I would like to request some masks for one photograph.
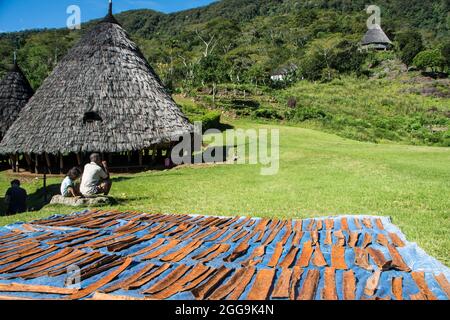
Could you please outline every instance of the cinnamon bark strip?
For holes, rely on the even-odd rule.
[[[354,218],[353,220],[355,225],[355,228],[358,229],[362,229],[361,223],[360,222],[358,218]]]
[[[385,235],[380,233],[380,234],[377,235],[377,243],[378,243],[383,246],[388,247],[389,243],[389,242],[386,236]]]
[[[199,240],[194,240],[179,250],[160,258],[160,260],[166,262],[170,261],[174,262],[178,262],[180,261],[192,252],[199,248],[203,243],[203,241]]]
[[[423,272],[411,272],[411,275],[414,280],[420,291],[420,294],[427,300],[437,300],[437,299],[428,286],[425,279],[425,273]]]
[[[368,279],[365,286],[364,293],[369,297],[374,295],[377,289],[381,275],[381,271],[380,270],[376,270]]]
[[[359,247],[354,247],[355,257],[355,265],[356,265],[360,267],[369,271],[372,271],[373,269],[369,262],[368,255],[366,249]]]
[[[184,285],[181,291],[188,291],[194,288],[195,288],[211,276],[215,274],[217,271],[217,269],[210,267],[207,271],[196,279]]]
[[[403,278],[401,277],[393,277],[392,280],[392,293],[396,300],[403,300]]]
[[[289,299],[293,301],[294,300],[296,299],[296,290],[300,282],[301,277],[303,273],[303,269],[299,267],[295,266],[293,268],[290,284],[289,291]]]
[[[239,257],[246,253],[249,247],[249,246],[248,242],[244,241],[237,246],[231,255],[224,259],[227,262],[231,262],[235,260]]]
[[[280,267],[285,268],[289,268],[292,264],[297,254],[299,249],[296,247],[291,247],[289,251],[282,262],[279,265]]]
[[[192,257],[192,259],[196,260],[200,260],[200,259],[204,258],[213,252],[214,252],[220,248],[221,244],[216,244],[209,248]]]
[[[341,224],[341,230],[345,231],[349,231],[348,221],[347,218],[343,217],[345,218],[343,218],[340,220]]]
[[[278,299],[287,298],[289,297],[290,281],[292,277],[292,273],[293,269],[291,269],[283,268],[275,286],[274,290],[271,296],[273,298]]]
[[[283,237],[280,241],[279,243],[280,243],[284,246],[288,240],[292,233],[292,221],[290,220],[288,220],[286,224],[286,230]]]
[[[319,241],[319,233],[316,229],[315,231],[311,231],[310,234],[311,242],[312,246],[315,246]]]
[[[208,298],[208,300],[222,300],[228,296],[239,284],[240,279],[245,275],[246,269],[247,268],[242,268],[237,270],[234,274],[226,283],[219,287],[213,292],[211,294]]]
[[[393,233],[389,233],[389,237],[390,237],[393,244],[398,247],[404,247],[405,245],[404,243],[397,234]]]
[[[163,290],[172,285],[179,279],[185,275],[191,268],[190,266],[182,265],[180,265],[175,269],[166,277],[149,288],[142,292],[142,293],[147,294],[153,294],[162,290]]]
[[[326,236],[324,242],[325,245],[332,245],[332,231],[328,230],[326,232]]]
[[[388,243],[388,248],[390,255],[392,259],[391,267],[401,271],[409,272],[412,270],[408,266],[403,259],[401,255],[395,247],[389,244]]]
[[[332,246],[331,257],[331,266],[339,270],[344,270],[348,269],[348,268],[345,261],[345,247],[343,247],[334,245]]]
[[[274,267],[277,265],[280,258],[282,254],[283,250],[284,247],[282,243],[277,243],[274,251],[270,260],[268,264],[268,266],[273,268]]]
[[[5,267],[0,269],[0,273],[6,273],[11,271],[34,260],[53,252],[58,249],[60,249],[54,246],[49,247],[49,248],[32,255],[20,260],[19,261],[12,264],[10,264]]]
[[[372,237],[370,233],[365,233],[364,235],[364,239],[362,244],[362,248],[365,248],[372,243]]]
[[[223,266],[216,271],[216,272],[209,280],[202,285],[196,288],[191,291],[195,298],[199,300],[203,300],[208,297],[210,293],[216,289],[220,284],[222,280],[226,278],[231,272],[232,270],[229,269]]]
[[[165,240],[164,238],[161,238],[157,240],[155,242],[149,246],[142,249],[134,253],[128,255],[128,256],[133,257],[135,257],[143,254],[153,250],[159,247],[163,244]]]
[[[355,300],[356,298],[356,279],[353,270],[349,270],[344,272],[343,277],[343,296],[344,300]]]
[[[325,223],[326,230],[332,230],[334,227],[334,219],[327,219],[326,218]]]
[[[14,283],[8,284],[0,284],[0,292],[29,292],[36,293],[53,294],[68,295],[73,294],[78,290],[74,289],[64,288],[50,286],[40,285],[34,285]]]
[[[362,221],[365,226],[370,229],[374,228],[373,227],[372,223],[370,218],[363,218]]]
[[[357,243],[359,239],[359,235],[361,235],[357,232],[351,232],[349,237],[348,244],[349,247],[356,247]]]
[[[290,245],[294,246],[298,246],[300,243],[302,239],[304,233],[302,231],[298,230],[296,230],[294,236],[293,241],[292,239],[292,244]]]
[[[238,300],[241,296],[251,281],[256,271],[257,270],[253,267],[247,267],[249,268],[245,268],[245,272],[243,276],[240,279],[238,284],[233,291],[227,298],[229,300]]]
[[[315,223],[316,222],[315,219],[311,219],[306,229],[308,231],[312,231]]]
[[[131,258],[126,258],[122,265],[120,267],[113,271],[109,274],[98,281],[81,290],[76,293],[69,296],[69,299],[74,300],[83,298],[89,295],[116,278],[119,275],[128,268],[129,265],[131,264],[132,260]]]
[[[273,282],[275,275],[276,269],[262,269],[257,273],[255,281],[247,296],[247,300],[267,300],[269,296],[269,292]]]
[[[83,280],[87,279],[116,267],[117,266],[121,264],[125,261],[125,259],[118,256],[107,256],[103,259],[100,259],[99,261],[92,265],[86,268],[81,270],[80,276],[82,280]]]
[[[296,266],[301,267],[307,267],[309,264],[313,251],[312,242],[310,241],[308,241],[304,243],[301,253],[300,257],[297,262],[296,265]]]
[[[91,252],[85,257],[84,257],[82,261],[77,263],[78,268],[82,268],[92,263],[94,263],[103,257],[104,255],[98,252]],[[54,277],[67,273],[67,269],[58,267],[59,268],[49,271],[48,276],[53,277]]]
[[[436,280],[449,299],[450,299],[450,284],[445,275],[441,273],[442,274],[436,275],[434,276]]]
[[[243,238],[248,235],[248,231],[247,230],[243,230],[232,239],[230,240],[233,242],[237,242]]]
[[[285,224],[285,222],[279,222],[276,227],[275,227],[271,233],[264,242],[264,245],[270,245],[277,236],[282,229],[284,228]]]
[[[346,245],[346,238],[342,231],[343,230],[337,230],[334,232],[334,236],[337,238],[336,245],[343,247]]]
[[[384,226],[381,219],[380,218],[376,218],[375,221],[376,225],[378,229],[383,231],[384,230]]]
[[[103,290],[104,293],[109,293],[122,289],[128,289],[128,285],[138,280],[146,274],[151,270],[155,268],[155,264],[149,264],[145,266],[140,270],[129,277],[115,284],[110,286]]]
[[[210,242],[215,241],[225,234],[226,232],[230,232],[229,231],[228,229],[224,229],[222,230],[217,233],[212,237],[205,240],[206,242]]]
[[[391,268],[391,265],[392,261],[385,258],[384,254],[379,250],[370,247],[366,249],[368,250],[367,251],[372,259],[373,259],[376,265],[382,270],[387,270]]]
[[[306,278],[300,291],[298,298],[298,300],[314,300],[319,282],[320,273],[319,270],[315,269],[310,269],[307,273]]]
[[[167,270],[171,267],[171,265],[167,263],[164,264],[155,269],[151,269],[151,273],[140,278],[140,279],[133,282],[130,282],[126,285],[128,285],[128,289],[131,290],[139,288],[156,278]]]
[[[319,267],[323,267],[328,265],[324,257],[320,248],[320,244],[315,247],[314,254],[312,261],[313,265]]]
[[[169,243],[164,246],[160,247],[156,250],[148,254],[141,258],[142,261],[147,260],[153,259],[172,249],[178,245],[180,241],[176,240],[170,240]]]
[[[230,245],[228,244],[220,244],[220,247],[215,251],[205,257],[201,259],[202,261],[202,262],[206,263],[216,258],[225,253],[230,249]]]
[[[337,300],[338,298],[336,290],[335,269],[331,267],[327,267],[329,268],[325,268],[324,275],[324,287],[322,293],[322,299],[325,300]]]
[[[21,252],[16,255],[9,256],[8,258],[1,260],[0,261],[0,265],[3,265],[18,261],[24,258],[34,255],[43,251],[43,249],[38,247],[36,248],[29,248],[31,249],[23,252]]]
[[[319,231],[323,229],[323,220],[317,220],[317,222],[315,228],[316,231]]]

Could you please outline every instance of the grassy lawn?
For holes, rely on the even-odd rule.
[[[280,129],[280,172],[273,176],[260,176],[260,166],[248,165],[222,165],[178,168],[173,170],[149,172],[133,175],[116,176],[112,194],[118,201],[117,209],[172,213],[188,213],[222,215],[248,215],[266,217],[299,218],[346,214],[369,214],[391,216],[394,223],[400,227],[410,241],[416,242],[428,252],[446,264],[450,265],[450,164],[450,149],[389,144],[376,144],[357,142],[326,133],[295,127],[277,126],[240,120],[232,123],[237,128],[268,128],[275,127]],[[0,226],[19,221],[27,221],[57,213],[69,213],[75,209],[47,206],[39,211],[16,216],[0,218]],[[28,179],[24,184],[29,193],[33,194],[32,203],[41,195],[35,191],[41,187],[43,181]],[[11,176],[0,172],[0,190],[3,195]],[[60,178],[50,178],[50,186],[60,183]]]

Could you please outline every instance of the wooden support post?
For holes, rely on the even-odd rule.
[[[11,153],[10,158],[10,162],[11,168],[13,172],[16,172],[16,168],[15,166],[16,164],[15,159],[15,155],[12,155]]]
[[[36,174],[39,173],[39,158],[38,154],[35,154],[35,172]]]
[[[78,166],[81,166],[82,164],[82,159],[81,154],[82,153],[78,152],[76,154]]]
[[[139,166],[141,166],[142,168],[143,164],[143,152],[141,149],[139,152],[138,150],[139,158]]]
[[[154,163],[156,159],[156,157],[157,151],[156,146],[152,148],[152,156],[151,160],[152,158],[152,163]]]
[[[61,153],[59,153],[59,162],[60,174],[64,174],[64,163],[63,154]]]
[[[15,169],[16,167],[16,172],[19,173],[20,171],[19,156],[19,154],[16,154],[15,157],[16,162]]]
[[[33,165],[33,163],[31,157],[28,153],[25,153],[24,156],[25,160],[26,160],[29,171],[32,172],[34,170]]]
[[[50,175],[52,166],[50,155],[48,153],[44,153],[45,161],[46,165],[45,172],[48,172]]]
[[[131,161],[131,152],[129,151],[127,151],[127,159],[129,165]]]

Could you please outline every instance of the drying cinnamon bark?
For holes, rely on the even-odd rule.
[[[341,219],[341,230],[345,231],[349,231],[348,221],[347,218],[346,219],[345,217]]]
[[[272,231],[264,242],[264,245],[268,245],[271,244],[276,237],[283,228],[285,224],[285,222],[279,222],[276,226]]]
[[[99,260],[94,264],[86,268],[81,270],[80,276],[82,280],[84,280],[109,270],[123,263],[125,259],[118,256],[105,256],[105,257]]]
[[[289,289],[289,299],[291,300],[295,300],[296,298],[296,291],[301,279],[301,277],[303,273],[303,269],[299,267],[295,266],[293,268]]]
[[[325,223],[326,230],[332,230],[334,227],[334,219],[327,219],[326,218]]]
[[[240,279],[238,284],[232,292],[228,297],[228,300],[235,300],[239,299],[251,281],[256,271],[257,270],[253,267],[247,267],[249,268],[245,268],[245,272],[243,276]]]
[[[356,279],[353,270],[349,270],[344,272],[343,277],[343,296],[344,300],[355,300],[356,298]]]
[[[343,247],[334,245],[332,246],[331,257],[331,266],[339,270],[344,270],[348,269],[348,268],[345,261],[345,247]]]
[[[402,257],[398,251],[395,247],[389,244],[387,245],[390,255],[392,259],[391,267],[401,271],[410,272],[411,270],[408,266],[404,261]]]
[[[284,246],[288,240],[292,233],[292,223],[289,219],[286,224],[286,230],[283,237],[279,243],[280,243]]]
[[[397,234],[393,233],[389,233],[389,237],[390,237],[393,244],[397,247],[404,247],[405,245],[404,243]]]
[[[333,231],[329,230],[327,231],[326,232],[326,236],[324,242],[324,244],[328,245],[332,245],[332,232]]]
[[[362,229],[361,223],[360,222],[358,218],[354,218],[353,221],[356,229]]]
[[[283,268],[275,286],[274,290],[271,296],[271,297],[276,299],[278,298],[280,299],[289,297],[290,282],[292,275],[292,269]]]
[[[98,281],[81,290],[74,294],[70,295],[69,299],[75,300],[76,299],[80,299],[85,297],[89,295],[98,289],[110,282],[128,268],[129,265],[131,264],[132,260],[131,258],[127,258],[120,267]]]
[[[191,268],[191,266],[184,265],[180,265],[169,274],[169,275],[146,290],[141,293],[148,294],[154,294],[174,285],[174,283],[186,274]]]
[[[211,294],[208,298],[208,300],[221,300],[227,297],[239,284],[239,282],[246,272],[246,268],[242,268],[237,270],[236,271],[232,277],[224,284],[218,288],[213,292]]]
[[[134,274],[127,278],[119,282],[114,285],[110,286],[103,290],[104,293],[108,293],[116,291],[120,289],[126,289],[130,283],[133,283],[146,274],[156,266],[153,264],[149,264],[145,266],[140,270]]]
[[[370,218],[363,218],[362,221],[365,226],[370,229],[372,229],[373,228],[372,223]]]
[[[356,265],[360,267],[369,271],[372,271],[373,269],[371,265],[369,264],[368,253],[366,250],[366,249],[359,247],[354,247],[355,257],[355,265]]]
[[[76,263],[79,268],[82,268],[95,262],[104,257],[104,255],[98,252],[91,252],[85,257],[84,257],[82,261]],[[60,265],[57,269],[49,271],[48,275],[52,277],[58,276],[62,274],[67,273],[67,270],[63,267],[63,269]]]
[[[450,300],[450,284],[445,275],[441,273],[442,274],[436,275],[434,276],[436,280],[442,289],[445,293],[448,299],[449,298]]]
[[[437,299],[428,286],[425,279],[425,273],[423,272],[411,272],[411,275],[413,279],[418,287],[420,291],[420,294],[427,300],[437,300]]]
[[[156,250],[148,254],[141,258],[141,260],[148,260],[153,259],[170,250],[177,246],[179,243],[179,241],[177,240],[170,240],[169,243],[164,246],[160,247]]]
[[[366,248],[368,246],[372,243],[372,237],[370,233],[365,233],[364,235],[364,239],[362,244],[362,248]]]
[[[312,231],[315,223],[315,220],[313,219],[311,219],[306,229],[308,231]]]
[[[324,287],[322,293],[322,299],[325,300],[337,300],[338,298],[336,290],[335,269],[331,267],[327,267],[329,268],[325,268],[324,275]]]
[[[127,289],[133,290],[141,287],[159,276],[171,267],[171,265],[166,263],[156,268],[151,269],[151,273],[147,274],[143,276],[137,280],[132,282],[131,281],[128,283],[128,287]]]
[[[389,243],[388,239],[387,238],[385,235],[380,233],[380,234],[377,235],[377,243],[386,247],[388,247]]]
[[[314,300],[315,298],[316,293],[319,281],[320,274],[319,270],[314,269],[310,269],[307,273],[306,278],[300,291],[298,298],[300,300]]]
[[[357,232],[350,232],[349,240],[348,242],[348,246],[353,248],[354,246],[355,248],[359,239],[359,235],[361,235]]]
[[[5,267],[0,269],[0,273],[7,273],[15,269],[32,261],[36,259],[40,258],[57,250],[58,250],[58,248],[54,246],[52,246],[47,249],[41,251],[18,261]]]
[[[375,221],[377,228],[382,231],[384,230],[384,226],[381,219],[380,218],[376,218]]]
[[[377,289],[381,275],[381,271],[380,270],[376,270],[368,279],[365,286],[364,293],[368,296],[373,296],[375,293]]]
[[[198,299],[203,300],[208,297],[210,293],[218,287],[223,279],[224,279],[230,274],[232,270],[223,266],[218,269],[210,279],[202,285],[198,287],[197,287],[191,291],[195,298]]]
[[[230,249],[230,245],[228,244],[220,244],[220,245],[218,248],[218,249],[202,258],[201,257],[202,262],[206,263],[216,258],[225,253]]]
[[[284,247],[285,246],[281,243],[277,243],[274,251],[270,260],[268,264],[268,266],[273,268],[273,267],[277,266],[278,263],[283,251]]]
[[[180,261],[192,252],[199,248],[203,243],[203,241],[199,240],[194,240],[183,248],[173,253],[167,255],[162,258],[160,258],[161,261],[168,262],[166,261],[178,262]]]
[[[299,249],[296,247],[291,247],[288,253],[285,257],[283,261],[279,264],[279,267],[284,268],[289,268],[292,264],[297,254]]]
[[[224,259],[227,262],[231,262],[235,260],[239,257],[246,253],[249,247],[249,245],[247,241],[244,241],[238,245],[235,249],[231,255]]]
[[[311,242],[313,243],[311,243],[314,247],[319,241],[319,232],[317,231],[311,231],[310,234]]]
[[[392,293],[396,300],[403,300],[403,278],[401,277],[393,277],[392,280]]]
[[[296,266],[303,267],[307,267],[309,264],[313,251],[312,242],[310,241],[308,241],[304,243],[301,253],[300,257],[297,262],[296,265]]]
[[[378,250],[371,247],[367,248],[367,251],[372,259],[373,259],[378,268],[384,271],[385,270],[387,270],[391,268],[392,261],[385,258],[384,254],[379,250]]]
[[[320,248],[320,245],[317,245],[314,250],[314,255],[312,261],[313,265],[319,267],[323,267],[328,265],[324,257]]]
[[[135,257],[143,254],[153,250],[159,247],[164,243],[165,239],[163,238],[156,240],[156,242],[155,242],[149,246],[142,249],[134,253],[128,255],[128,256],[133,257]]]
[[[337,239],[336,244],[338,246],[344,247],[346,243],[346,238],[342,231],[343,230],[336,230],[334,233],[334,235],[336,238]]]
[[[36,293],[53,294],[68,295],[73,294],[78,290],[74,289],[64,288],[50,286],[38,285],[31,285],[15,283],[9,284],[0,284],[0,292],[29,292]]]
[[[292,241],[292,246],[298,246],[300,243],[302,239],[304,233],[302,231],[296,230]]]
[[[247,300],[267,300],[269,296],[269,292],[273,282],[275,275],[276,270],[272,269],[262,269],[257,273],[255,281],[247,296]]]

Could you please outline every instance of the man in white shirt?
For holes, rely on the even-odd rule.
[[[100,154],[95,153],[90,156],[91,163],[85,165],[80,187],[80,191],[83,195],[87,197],[100,194],[108,195],[110,191],[112,184],[108,168],[106,161],[101,161]]]

